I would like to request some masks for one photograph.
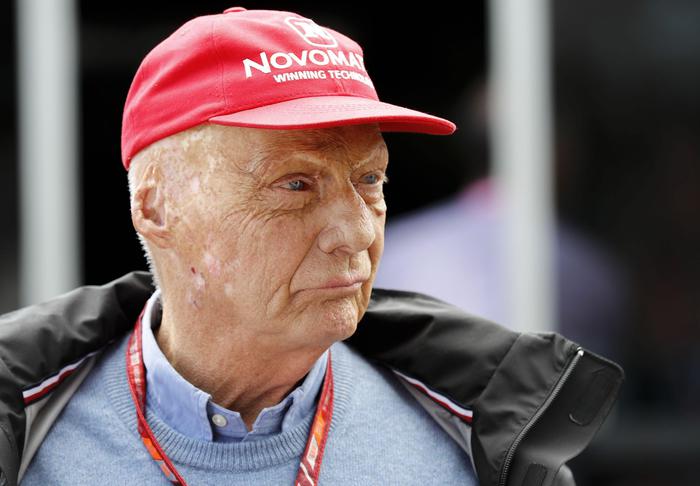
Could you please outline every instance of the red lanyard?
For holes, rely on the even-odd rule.
[[[145,418],[146,398],[146,380],[142,354],[142,340],[141,321],[145,308],[143,309],[129,339],[126,358],[128,380],[132,397],[134,401],[137,417],[139,433],[146,448],[167,478],[173,483],[182,486],[187,486],[185,481],[161,447]],[[316,486],[318,479],[333,412],[334,391],[330,349],[322,391],[294,485],[299,486]]]

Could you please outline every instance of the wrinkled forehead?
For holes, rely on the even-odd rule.
[[[359,125],[309,130],[274,130],[254,132],[249,146],[248,169],[254,172],[263,172],[274,168],[293,158],[306,160],[328,166],[336,165],[352,169],[373,160],[388,159],[387,148],[380,131],[373,125]]]
[[[261,173],[293,157],[320,160],[330,163],[354,164],[359,165],[373,159],[388,160],[387,148],[377,124],[352,125],[308,130],[298,129],[291,130],[265,129],[207,124],[194,129],[182,140],[181,145],[189,160],[196,162],[204,162],[212,168],[226,168],[220,165],[230,165],[244,172],[251,173]]]

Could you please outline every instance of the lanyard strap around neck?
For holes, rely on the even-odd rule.
[[[146,377],[142,351],[142,319],[145,308],[139,316],[128,342],[126,357],[127,376],[132,398],[134,402],[137,417],[138,431],[146,448],[165,476],[174,484],[183,486],[187,484],[163,450],[146,420]],[[303,453],[294,486],[317,486],[323,455],[328,436],[333,413],[334,391],[330,348],[322,390],[305,449]]]

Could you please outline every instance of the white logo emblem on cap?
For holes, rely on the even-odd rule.
[[[298,17],[287,17],[285,20],[288,25],[308,43],[313,46],[320,47],[337,47],[337,41],[327,30],[313,22],[312,20]]]

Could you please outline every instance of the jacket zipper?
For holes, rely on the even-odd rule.
[[[560,379],[551,393],[542,406],[520,432],[509,449],[505,459],[499,483],[499,486],[505,486],[508,473],[515,451],[520,443],[528,432],[537,422],[558,395],[584,353],[584,350],[578,346],[576,353],[571,360]]]

